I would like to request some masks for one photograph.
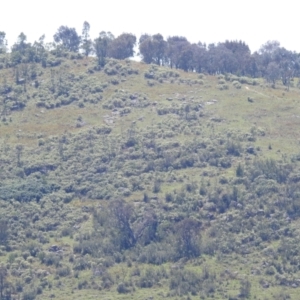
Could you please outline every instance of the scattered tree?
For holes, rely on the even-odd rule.
[[[99,37],[94,40],[94,48],[96,55],[98,59],[98,65],[102,67],[104,66],[106,62],[106,58],[108,55],[108,49],[111,43],[114,39],[114,37],[111,32],[106,32],[102,31],[99,35]]]
[[[134,47],[136,43],[136,39],[135,35],[127,33],[123,33],[115,39],[110,43],[109,52],[108,56],[117,59],[125,59],[133,56],[134,54]]]
[[[1,264],[0,267],[0,300],[5,299],[6,299],[4,294],[5,290],[6,284],[8,273],[8,272],[5,266],[3,265],[5,264]]]
[[[22,163],[21,164],[21,159],[22,153],[24,148],[23,145],[18,145],[16,146],[17,162],[17,166],[20,167]]]
[[[270,62],[267,67],[266,72],[266,79],[272,83],[272,87],[275,88],[276,81],[280,78],[280,69],[277,63],[273,62]]]
[[[8,236],[8,224],[6,220],[2,219],[0,219],[0,245],[6,245],[7,240]]]
[[[68,51],[74,52],[78,52],[81,39],[80,38],[75,29],[76,28],[70,28],[66,26],[60,26],[54,36],[54,41],[59,44],[65,49]]]
[[[158,65],[163,65],[165,60],[165,54],[167,46],[166,40],[165,42],[161,34],[157,34],[152,36],[145,34],[140,37],[139,44],[139,51],[143,58],[143,61],[147,63],[154,63]]]
[[[0,54],[6,52],[6,48],[7,42],[5,38],[6,37],[6,33],[2,31],[0,31]]]
[[[171,68],[176,67],[174,68],[179,68],[179,65],[180,57],[182,50],[187,48],[190,44],[185,37],[175,36],[171,37],[169,37],[167,41],[167,51],[166,49],[167,56],[167,60],[168,64]]]
[[[250,297],[251,289],[251,282],[247,279],[243,280],[241,280],[240,283],[240,292],[239,296],[242,298],[248,298]]]
[[[81,49],[83,50],[84,54],[87,57],[90,53],[91,55],[92,49],[92,39],[91,41],[89,33],[90,29],[90,25],[86,20],[83,25],[82,34],[82,42]]]
[[[199,231],[200,223],[197,221],[191,218],[186,218],[178,223],[176,227],[177,237],[177,252],[179,257],[185,257],[189,258],[196,257],[200,255],[200,238]]]

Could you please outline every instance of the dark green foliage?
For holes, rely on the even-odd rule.
[[[286,182],[288,175],[289,174],[291,170],[291,166],[289,165],[278,165],[278,164],[275,160],[271,159],[268,159],[263,161],[259,161],[259,160],[254,163],[253,168],[251,171],[251,175],[250,175],[252,179],[253,180],[258,177],[258,176],[263,175],[268,179],[272,179],[277,181],[278,183],[282,183]]]
[[[6,38],[6,33],[2,31],[0,31],[0,54],[3,53],[5,53],[6,47],[6,41],[5,36]]]
[[[14,199],[21,202],[26,202],[34,200],[38,201],[46,194],[48,194],[58,190],[60,187],[56,184],[46,183],[41,180],[31,179],[27,179],[29,180],[18,182],[6,183],[0,187],[0,199],[7,200]]]
[[[90,38],[89,33],[90,29],[90,25],[86,20],[83,24],[82,35],[82,43],[81,48],[83,49],[85,57],[86,56],[87,56],[91,53],[93,49],[92,48],[92,40]]]
[[[123,33],[112,41],[109,48],[108,56],[117,59],[125,59],[133,56],[134,54],[134,50],[133,50],[136,43],[136,39],[135,35],[127,33]]]
[[[36,299],[37,293],[36,289],[33,287],[29,287],[25,289],[22,295],[22,299],[25,300],[32,300]]]
[[[241,280],[240,285],[240,292],[239,296],[242,298],[250,298],[251,292],[251,282],[247,279],[243,280]]]
[[[77,33],[75,29],[76,28],[70,28],[67,26],[60,26],[54,36],[54,39],[56,43],[60,43],[62,46],[64,48],[69,51],[76,52],[78,52],[80,43],[80,37]]]
[[[59,266],[60,258],[60,256],[54,253],[50,253],[45,255],[40,255],[41,260],[42,258],[42,263],[43,263],[48,266],[54,265],[55,266]]]
[[[176,245],[176,251],[179,258],[184,257],[189,258],[198,257],[200,254],[200,244],[201,240],[199,230],[200,225],[198,221],[197,221],[193,219],[189,218],[181,221],[177,224],[176,225],[177,232],[176,236],[177,240]]]
[[[7,283],[8,271],[6,267],[2,264],[0,266],[0,300],[5,299],[7,293],[6,288],[8,284]]]
[[[6,219],[2,218],[0,220],[0,245],[6,245],[8,237],[8,223]]]
[[[86,257],[80,257],[76,260],[75,260],[73,269],[77,271],[81,271],[84,270],[89,269],[91,268],[91,264]],[[66,270],[64,270],[64,273],[69,272]]]
[[[131,289],[126,286],[126,283],[120,283],[119,285],[118,283],[117,289],[118,293],[123,294],[130,293],[131,291]]]
[[[236,170],[236,176],[239,177],[243,177],[244,173],[244,169],[242,165],[239,163]]]
[[[179,270],[175,269],[170,271],[169,289],[174,292],[175,295],[181,296],[181,297],[190,293],[194,294],[192,295],[197,295],[202,288],[202,276],[194,272],[186,270]]]
[[[263,45],[260,50],[251,54],[248,45],[243,41],[228,41],[207,45],[203,43],[192,44],[183,36],[171,36],[166,40],[158,33],[154,35],[143,34],[139,39],[139,51],[143,61],[149,64],[163,65],[172,68],[177,68],[187,71],[195,71],[201,74],[205,72],[211,74],[221,73],[226,74],[225,79],[232,82],[237,89],[241,89],[241,84],[258,85],[258,80],[253,77],[263,76],[275,87],[276,82],[279,78],[288,90],[292,83],[292,78],[299,73],[297,53],[285,49],[276,41],[270,41]],[[54,36],[54,40],[57,44],[51,53],[58,57],[68,56],[67,51],[76,52],[81,48],[86,56],[95,53],[98,58],[98,65],[94,70],[99,70],[105,65],[107,57],[122,59],[133,56],[136,37],[129,33],[124,33],[116,38],[109,32],[101,32],[98,37],[92,42],[89,35],[90,27],[89,23],[85,21],[83,25],[82,36],[78,35],[75,29],[67,26],[60,26]],[[43,67],[47,66],[47,53],[44,43],[45,35],[32,44],[26,42],[27,36],[22,32],[13,46],[8,65],[15,65],[25,62],[40,62]],[[6,52],[5,32],[0,32],[0,54]],[[222,78],[217,87],[221,90],[225,90],[229,88]],[[70,58],[80,58],[83,56],[71,54]],[[149,81],[150,86],[154,83]],[[55,65],[50,63],[48,65]]]
[[[123,202],[123,201],[118,200],[113,203],[112,202],[111,209],[112,215],[114,216],[118,233],[117,237],[118,243],[121,249],[126,249],[131,247],[135,245],[136,241],[136,236],[135,236],[132,228],[131,227],[130,220],[132,216],[133,212],[133,210],[132,206]]]
[[[98,59],[98,64],[101,68],[102,67],[104,66],[106,62],[106,58],[108,55],[108,51],[110,44],[114,39],[114,36],[110,33],[112,32],[104,32],[102,31],[99,35],[99,37],[94,40],[94,45],[95,53]]]
[[[240,143],[238,142],[232,141],[228,141],[227,144],[227,154],[230,155],[236,156],[240,156],[242,151],[242,147]]]
[[[165,196],[165,200],[168,202],[173,202],[174,200],[174,195],[171,193],[167,193]]]
[[[160,186],[161,188],[161,184],[159,180],[155,180],[153,188],[153,193],[159,193],[161,189]]]
[[[139,50],[143,58],[143,61],[147,63],[154,63],[158,65],[164,64],[165,54],[167,44],[164,40],[162,35],[161,34],[157,34],[152,36],[145,34],[140,37],[139,44]]]
[[[56,271],[56,274],[61,277],[65,277],[70,275],[71,271],[69,266],[63,266],[59,267]]]

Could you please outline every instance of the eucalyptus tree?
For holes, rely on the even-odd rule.
[[[54,36],[54,41],[60,45],[64,48],[69,51],[76,52],[78,52],[81,39],[77,32],[75,28],[71,28],[66,26],[60,26]]]
[[[181,60],[181,65],[183,60],[181,56],[184,49],[187,50],[190,45],[190,44],[186,38],[181,36],[172,36],[167,39],[167,43],[166,58],[167,58],[168,64],[171,68],[175,67],[176,68],[180,68],[180,62]]]
[[[27,37],[22,31],[18,37],[17,42],[12,46],[11,51],[11,62],[15,65],[22,62],[29,62],[34,60],[34,52],[32,48],[30,43],[27,43]]]
[[[103,67],[104,66],[106,61],[106,56],[107,58],[108,54],[109,47],[112,41],[115,39],[112,33],[111,32],[107,32],[103,31],[101,33],[100,31],[99,37],[94,40],[94,50],[97,57],[99,66]]]
[[[134,47],[136,43],[136,36],[130,33],[123,33],[115,39],[111,41],[108,53],[108,56],[117,59],[125,59],[133,56],[134,54]]]
[[[6,37],[6,33],[2,31],[0,31],[0,54],[5,52],[6,50],[6,46],[7,42],[5,38]]]
[[[82,35],[82,40],[81,49],[83,50],[84,54],[87,57],[90,53],[91,55],[92,49],[93,51],[92,44],[92,39],[91,41],[89,33],[90,29],[90,25],[86,20],[83,24]]]
[[[158,34],[153,35],[151,36],[147,34],[142,35],[139,40],[139,47],[140,55],[142,56],[142,60],[147,63],[153,63],[159,65],[163,65],[165,62],[165,58],[167,47],[167,43],[164,39],[162,35],[158,33]]]

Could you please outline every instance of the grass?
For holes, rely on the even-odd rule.
[[[173,99],[171,104],[181,105],[182,101],[176,100],[175,95],[190,95],[197,99],[202,96],[200,103],[205,103],[215,98],[219,101],[212,105],[206,105],[205,110],[208,115],[218,115],[223,121],[219,124],[214,124],[215,131],[234,131],[238,128],[239,132],[247,132],[247,129],[252,127],[261,128],[266,131],[266,137],[259,142],[266,146],[271,142],[276,145],[279,138],[281,146],[288,145],[283,151],[290,153],[294,152],[298,139],[297,132],[290,129],[299,125],[298,110],[297,102],[293,101],[298,92],[294,89],[279,98],[281,91],[270,89],[263,89],[257,86],[246,89],[247,85],[243,84],[241,90],[231,90],[223,91],[201,88],[192,88],[188,85],[182,84],[157,84],[154,88],[148,87],[142,75],[147,65],[135,66],[141,68],[140,76],[136,76],[129,82],[124,82],[117,86],[118,90],[126,89],[130,92],[143,91],[152,102],[157,102],[161,105],[170,106],[169,97]],[[18,112],[13,115],[13,122],[1,127],[2,134],[9,137],[9,141],[14,144],[21,143],[30,146],[36,146],[34,138],[28,138],[40,135],[48,136],[61,135],[67,131],[77,133],[89,127],[101,125],[105,113],[100,104],[89,105],[85,108],[81,109],[73,105],[67,106],[60,109],[48,110],[36,108],[34,104],[27,107],[25,112]],[[120,121],[124,130],[130,126],[131,122],[138,118],[143,110],[144,121],[138,123],[141,129],[157,122],[162,118],[155,114],[155,107],[146,110],[137,109],[126,117],[116,121],[115,127],[119,128]],[[88,124],[81,129],[76,128],[76,121],[79,115]],[[114,94],[115,87],[111,86],[103,94],[104,99],[108,98]],[[217,79],[208,75],[206,79],[213,86]],[[183,74],[179,71],[177,72],[189,78],[196,78],[197,74]],[[247,97],[253,97],[256,101],[252,103],[247,101]],[[95,74],[95,78],[100,81],[102,76]],[[172,92],[175,87],[177,92]]]

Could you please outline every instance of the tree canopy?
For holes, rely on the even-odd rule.
[[[190,43],[185,36],[170,36],[165,39],[162,34],[158,33],[153,35],[143,33],[138,40],[138,54],[144,63],[160,65],[190,72],[206,73],[210,74],[229,73],[240,76],[263,77],[272,82],[274,87],[277,80],[281,80],[283,84],[289,87],[291,78],[300,75],[300,57],[298,53],[286,49],[277,41],[271,40],[262,45],[258,51],[251,53],[249,46],[243,40],[228,40],[208,45],[200,41],[196,43]],[[86,20],[83,24],[81,35],[77,33],[76,29],[68,26],[60,26],[54,36],[54,42],[50,47],[44,43],[45,35],[32,44],[27,42],[27,36],[22,32],[18,37],[16,43],[12,45],[10,60],[13,65],[25,62],[41,62],[46,67],[47,49],[59,56],[66,55],[66,52],[73,52],[87,56],[95,54],[98,60],[98,66],[103,67],[106,63],[106,58],[123,59],[134,57],[137,38],[133,33],[123,33],[116,37],[110,32],[101,31],[98,37],[92,40],[90,36],[90,25]],[[0,31],[0,53],[6,53],[7,44],[5,32]]]
[[[132,34],[128,33],[123,33],[115,39],[112,40],[110,44],[109,51],[109,57],[111,57],[117,59],[123,59],[134,56],[134,47],[136,43],[136,36]]]
[[[54,41],[64,47],[66,50],[74,52],[78,52],[81,39],[77,32],[75,28],[70,28],[66,26],[60,26],[54,36]]]
[[[2,31],[0,31],[0,53],[1,53],[5,52],[6,48],[6,43],[5,36],[6,38],[6,33]]]

